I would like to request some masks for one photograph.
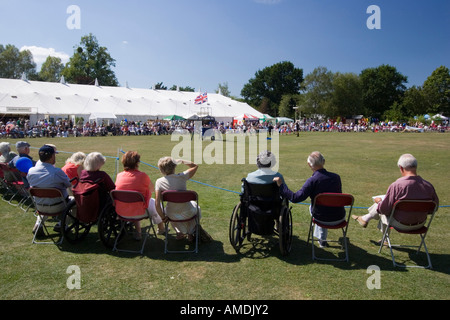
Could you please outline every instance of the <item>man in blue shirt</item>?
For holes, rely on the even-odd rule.
[[[294,193],[287,186],[287,185],[277,178],[274,179],[280,187],[280,194],[292,202],[297,203],[304,201],[309,197],[312,202],[310,209],[313,207],[313,202],[316,196],[321,193],[342,193],[342,186],[340,176],[324,169],[325,159],[320,152],[314,151],[309,156],[307,162],[313,173],[311,177],[306,181],[301,189]],[[338,209],[329,207],[315,206],[314,219],[324,224],[334,225],[341,223],[345,218],[345,208],[340,208]],[[315,226],[314,236],[319,239],[320,246],[328,246],[326,241],[327,235],[327,229]]]
[[[276,157],[272,152],[268,151],[263,151],[258,155],[257,160],[257,164],[258,170],[252,172],[247,175],[246,179],[249,183],[256,184],[269,184],[273,183],[273,178],[278,177],[283,181],[283,177],[281,173],[271,170],[276,164]]]
[[[30,187],[45,188],[55,188],[61,190],[62,193],[67,203],[68,193],[67,188],[71,187],[71,183],[67,175],[61,169],[54,166],[56,162],[56,151],[55,147],[49,145],[45,145],[39,149],[39,157],[40,161],[37,162],[35,166],[29,169],[27,177]],[[60,199],[40,198],[35,198],[36,207],[44,206],[46,212],[61,212],[65,207],[65,203],[61,203]],[[41,218],[38,216],[33,232],[36,232]]]

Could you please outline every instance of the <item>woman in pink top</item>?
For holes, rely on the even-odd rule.
[[[74,178],[79,178],[81,173],[86,156],[87,155],[82,152],[76,152],[78,153],[74,153],[71,157],[67,159],[65,165],[62,169],[66,174],[72,182],[72,185],[75,185],[77,182],[77,180],[71,180]]]
[[[124,171],[118,174],[116,180],[116,190],[121,190],[136,191],[141,193],[148,204],[148,209],[150,213],[153,223],[158,225],[158,234],[164,234],[165,230],[163,221],[158,214],[155,208],[155,200],[150,197],[155,189],[152,182],[147,174],[138,170],[138,166],[140,161],[140,155],[134,151],[127,151],[122,158],[122,163],[124,167]],[[140,223],[138,222],[135,223],[137,234],[136,239],[140,239],[141,230]],[[128,210],[134,210],[130,208],[130,204],[126,204]]]

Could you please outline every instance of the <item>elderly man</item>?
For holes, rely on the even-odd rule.
[[[9,163],[17,154],[13,152],[11,152],[10,143],[8,142],[1,142],[0,145],[0,163]]]
[[[61,190],[62,193],[65,199],[68,199],[68,193],[67,188],[71,187],[71,183],[67,175],[61,169],[54,166],[56,162],[56,150],[54,146],[49,145],[45,145],[39,149],[39,159],[40,159],[34,167],[29,170],[27,177],[29,183],[31,187],[44,188],[55,188]],[[59,203],[59,199],[53,199],[37,198],[35,200],[37,207],[41,206],[45,206],[45,211],[50,212],[49,210],[53,210],[53,212],[58,212],[65,208],[65,204]],[[38,216],[33,232],[36,232],[40,221]]]
[[[283,176],[278,172],[273,171],[272,169],[276,164],[276,157],[272,152],[268,151],[262,151],[258,156],[256,160],[257,164],[258,170],[252,172],[247,175],[246,179],[249,183],[258,184],[268,184],[272,183],[275,177],[280,177],[283,182]]]
[[[313,173],[311,177],[307,179],[302,188],[295,193],[290,190],[284,182],[278,177],[274,179],[280,187],[280,192],[282,196],[294,203],[298,203],[303,201],[310,197],[312,204],[310,210],[313,206],[313,202],[316,196],[321,193],[342,193],[342,187],[341,180],[339,175],[328,171],[324,168],[325,163],[325,159],[321,153],[317,151],[310,153],[307,162]],[[341,223],[345,218],[345,209],[341,208],[337,210],[333,208],[319,206],[315,206],[315,212],[312,213],[315,219],[323,224],[328,224],[333,225]],[[315,227],[314,236],[319,239],[319,243],[321,247],[325,247],[329,245],[326,241],[327,235],[327,230],[316,225]]]
[[[418,164],[416,158],[410,154],[403,154],[399,159],[397,165],[402,176],[390,185],[384,198],[378,197],[374,198],[375,204],[369,208],[368,214],[361,216],[352,215],[352,218],[359,222],[360,225],[365,228],[371,219],[379,219],[381,218],[383,226],[387,226],[387,218],[391,213],[393,207],[396,201],[404,199],[415,200],[434,200],[439,206],[439,199],[432,184],[420,177],[417,173],[417,166]],[[420,225],[409,226],[401,225],[397,222],[395,220],[393,225],[401,228],[404,230],[420,228],[425,222],[425,221]]]
[[[1,142],[0,145],[0,163],[8,164],[13,158],[17,156],[17,154],[13,152],[11,152],[10,143],[8,142]],[[19,182],[22,178],[20,174],[14,175],[16,174],[10,171],[5,171],[4,173],[6,181],[15,181],[19,180]]]
[[[20,157],[26,157],[32,160],[33,165],[33,167],[36,163],[29,154],[30,154],[30,144],[24,141],[20,141],[16,143],[16,150],[17,148],[18,155],[16,156],[8,163],[11,168],[15,168],[15,165],[17,161]]]

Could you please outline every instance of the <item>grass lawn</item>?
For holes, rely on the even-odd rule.
[[[78,245],[63,244],[60,248],[54,245],[33,245],[31,230],[35,220],[32,211],[25,212],[0,200],[0,229],[0,300],[42,300],[55,299],[70,300],[125,299],[166,300],[174,299],[193,300],[260,300],[371,299],[450,300],[450,208],[449,176],[450,168],[450,138],[449,134],[427,133],[315,133],[280,136],[280,170],[291,190],[298,190],[311,174],[305,160],[311,151],[320,150],[326,158],[326,168],[341,175],[344,192],[353,194],[355,198],[355,214],[365,214],[372,202],[371,197],[385,192],[390,183],[400,176],[396,163],[401,153],[411,153],[419,159],[419,175],[434,184],[440,199],[441,205],[426,239],[434,268],[430,270],[414,268],[402,269],[393,267],[388,249],[378,254],[378,247],[371,242],[380,239],[381,235],[373,221],[365,230],[352,220],[348,233],[350,262],[312,262],[311,247],[306,245],[309,217],[307,204],[292,204],[293,220],[293,247],[290,255],[284,258],[280,254],[276,237],[259,238],[254,242],[247,242],[240,254],[236,254],[228,239],[228,226],[233,207],[237,204],[241,178],[257,168],[254,164],[201,164],[194,180],[204,183],[189,182],[188,187],[198,192],[203,226],[214,238],[213,242],[200,245],[199,254],[164,254],[164,236],[149,239],[144,255],[111,252],[100,243],[95,225],[86,239]],[[141,170],[148,173],[154,183],[160,176],[159,171],[145,164],[156,165],[159,158],[168,155],[178,143],[167,136],[142,136],[138,137],[114,137],[35,139],[29,141],[33,147],[38,148],[45,143],[55,143],[60,151],[89,153],[96,150],[109,157],[103,169],[113,177],[116,173],[115,160],[119,150],[138,150],[141,155]],[[67,270],[72,264],[80,268],[81,289],[70,290],[66,285],[71,274]],[[380,267],[381,288],[370,290],[366,282],[372,274],[366,270],[373,265]],[[414,263],[425,263],[424,255],[417,256],[410,249],[398,253],[399,259]],[[62,167],[69,154],[60,152],[56,166]],[[393,239],[411,244],[410,238],[418,242],[415,237],[404,237],[394,234]],[[317,254],[328,255],[338,250],[332,249],[318,250]],[[337,231],[331,231],[329,237],[339,237]],[[33,149],[32,156],[37,159],[37,149]],[[204,148],[212,142],[204,141]]]

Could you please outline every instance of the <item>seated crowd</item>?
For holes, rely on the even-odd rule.
[[[164,211],[162,209],[162,193],[167,190],[187,190],[187,181],[195,175],[199,166],[189,161],[164,157],[159,160],[158,167],[162,176],[153,183],[147,174],[139,170],[140,156],[136,151],[128,151],[122,156],[123,171],[118,174],[115,183],[106,172],[101,170],[107,159],[99,152],[93,152],[86,155],[80,152],[73,154],[62,169],[55,167],[57,151],[56,146],[49,144],[43,145],[39,150],[39,160],[35,161],[30,155],[30,145],[24,141],[20,141],[16,143],[17,154],[12,152],[8,142],[0,142],[0,161],[12,168],[22,156],[31,160],[31,166],[26,175],[20,175],[30,187],[51,187],[60,189],[65,198],[69,198],[74,178],[101,184],[105,194],[115,189],[137,191],[141,193],[146,200],[152,221],[157,226],[159,234],[165,234],[165,223],[170,219],[183,221],[170,224],[177,234],[177,239],[185,239],[192,240],[196,224],[196,220],[188,220],[197,214],[194,203],[168,203]],[[340,175],[325,170],[325,157],[318,151],[312,152],[305,161],[313,173],[298,191],[294,192],[288,187],[282,174],[272,170],[276,162],[275,155],[268,151],[264,151],[257,156],[257,170],[248,174],[247,181],[251,183],[262,184],[276,183],[279,187],[281,196],[293,203],[298,203],[311,198],[310,214],[323,225],[339,225],[345,218],[345,210],[336,210],[332,208],[313,205],[315,197],[321,193],[343,193]],[[409,154],[402,154],[397,164],[402,176],[388,187],[384,200],[376,197],[374,206],[369,208],[369,214],[362,216],[353,216],[354,220],[365,228],[371,219],[380,219],[383,225],[387,225],[385,217],[389,216],[395,201],[403,199],[429,199],[439,204],[439,199],[432,184],[421,178],[417,172],[418,163],[415,157]],[[327,229],[316,226],[314,234],[323,248],[327,246]],[[44,201],[35,205],[55,206],[55,210],[60,210],[59,205]],[[181,164],[187,167],[184,171],[176,174],[176,167]],[[136,239],[140,238],[140,224],[136,223]],[[39,219],[32,232],[38,232]],[[424,223],[413,225],[418,229]],[[399,226],[410,230],[412,226]],[[107,197],[100,201],[105,202]],[[5,175],[4,179],[10,179]]]
[[[147,174],[139,170],[140,156],[136,151],[128,151],[122,156],[123,171],[118,174],[115,183],[106,172],[101,170],[107,159],[100,152],[92,152],[87,155],[82,152],[77,152],[67,159],[64,166],[60,168],[55,167],[57,150],[55,145],[47,144],[41,147],[38,152],[40,160],[36,161],[29,156],[30,146],[27,142],[21,141],[16,143],[17,154],[11,151],[9,143],[5,142],[0,143],[0,162],[6,164],[9,168],[20,170],[14,166],[19,158],[26,157],[32,161],[31,166],[27,171],[12,178],[27,181],[27,188],[55,188],[60,190],[68,203],[72,194],[71,189],[80,181],[88,182],[100,185],[100,207],[105,206],[111,190],[139,191],[145,198],[153,224],[158,225],[158,234],[165,234],[165,222],[170,218],[174,220],[183,220],[191,218],[196,212],[192,203],[181,204],[169,203],[163,212],[161,195],[164,190],[186,190],[186,182],[195,175],[198,165],[184,160],[177,160],[167,157],[161,158],[158,164],[162,177],[157,180],[155,186]],[[177,234],[177,239],[185,239],[192,240],[196,224],[195,220],[183,222],[173,222],[172,226]],[[46,211],[59,212],[65,204],[61,203],[52,203],[56,200],[44,199],[39,199],[34,203],[38,206],[44,206]],[[141,228],[139,222],[135,223],[136,232],[134,236],[136,240],[141,240]],[[188,168],[180,173],[174,173],[178,164],[185,164]],[[42,234],[42,230],[38,229],[40,218],[38,217],[32,232]],[[5,175],[3,179],[7,180],[11,178]],[[152,194],[156,195],[152,199]]]
[[[118,136],[124,135],[128,136],[143,135],[167,135],[177,132],[194,132],[194,121],[164,120],[131,121],[123,120],[98,123],[94,121],[79,121],[75,124],[70,120],[58,119],[53,123],[43,118],[33,125],[28,119],[19,118],[6,121],[0,121],[0,137],[20,139],[42,137],[50,138],[59,137],[72,137],[105,136],[109,135]],[[448,132],[448,121],[433,121],[428,125],[417,121],[408,124],[389,121],[382,121],[370,123],[365,120],[357,120],[346,123],[331,120],[321,121],[303,118],[294,122],[280,123],[275,124],[270,122],[250,121],[238,123],[214,121],[202,124],[204,127],[217,130],[223,134],[230,132],[235,133],[253,133],[263,129],[269,132],[277,131],[281,134],[291,134],[301,132],[310,132],[314,131],[323,132],[403,132],[411,126],[425,132]]]

